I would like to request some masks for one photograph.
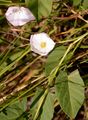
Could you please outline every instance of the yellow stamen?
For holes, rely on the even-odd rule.
[[[45,48],[46,46],[46,42],[41,42],[40,46],[42,47],[40,48]]]

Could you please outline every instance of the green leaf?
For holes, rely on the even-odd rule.
[[[26,109],[27,98],[26,97],[22,99],[20,99],[20,100],[15,102],[15,104],[10,105],[10,107],[16,109],[20,109],[23,113]]]
[[[42,111],[40,120],[51,120],[53,116],[54,111],[53,102],[53,97],[52,99],[53,95],[52,97],[51,93],[48,93],[47,98],[46,96],[45,102],[43,106],[43,111]]]
[[[17,101],[13,104],[9,106],[4,110],[6,110],[6,114],[5,115],[2,111],[0,114],[0,120],[2,117],[2,120],[16,120],[16,119],[21,117],[21,116],[26,110],[27,99],[26,98],[22,98],[24,99]]]
[[[48,17],[51,12],[52,8],[52,2],[54,1],[50,0],[43,0],[45,1],[41,0],[25,0],[25,2],[26,4],[33,13],[35,16],[37,20],[39,20],[44,17]]]
[[[22,50],[19,51],[15,53],[10,56],[11,61],[14,61],[15,60],[22,55],[24,51]]]
[[[5,63],[4,61],[0,66],[0,71],[4,69],[7,65],[6,61]]]
[[[83,6],[86,10],[88,7],[88,0],[84,0],[83,2]]]
[[[74,6],[78,6],[82,1],[83,0],[73,0],[73,4]]]
[[[2,41],[4,40],[0,39],[0,44],[4,42]],[[0,19],[1,21],[1,16]]]
[[[6,115],[2,112],[0,114],[0,119],[3,120],[8,120]]]
[[[45,71],[46,75],[48,76],[52,70],[53,69],[57,66],[60,60],[64,54],[66,50],[67,49],[63,46],[58,46],[60,47],[55,48],[53,52],[52,50],[52,52],[48,57],[47,62],[46,60]]]
[[[56,80],[56,93],[57,99],[58,99],[61,106],[63,110],[69,117],[74,118],[75,118],[76,115],[78,111],[83,103],[84,99],[84,84],[82,79],[79,74],[78,70],[76,70],[71,73],[71,74],[67,76],[67,73],[63,71],[60,72]]]
[[[32,103],[30,107],[30,111],[32,115],[32,118],[34,118],[34,116],[35,116],[38,105],[38,102],[42,95],[43,95],[44,91],[43,89],[39,88],[37,88],[34,96],[33,99]]]

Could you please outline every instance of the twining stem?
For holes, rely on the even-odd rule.
[[[58,64],[58,66],[54,69],[52,70],[48,79],[49,83],[49,85],[51,85],[53,80],[55,77],[62,64],[70,50],[72,49],[73,45],[80,41],[81,40],[86,36],[88,35],[88,32],[78,38],[77,40],[70,44],[64,55]]]
[[[46,89],[44,93],[41,97],[38,102],[39,104],[35,115],[33,120],[37,120],[39,113],[41,107],[48,93],[48,89]]]

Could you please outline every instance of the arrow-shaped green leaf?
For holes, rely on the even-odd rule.
[[[59,75],[56,80],[56,93],[57,99],[58,99],[61,106],[63,110],[69,117],[74,118],[76,115],[78,111],[83,103],[84,99],[84,84],[82,79],[79,74],[78,70],[73,71],[69,76],[68,74],[68,77],[66,72],[62,72],[62,70],[59,74]]]

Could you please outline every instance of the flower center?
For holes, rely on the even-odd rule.
[[[40,48],[45,48],[46,46],[46,42],[41,42],[40,46],[42,47]]]

